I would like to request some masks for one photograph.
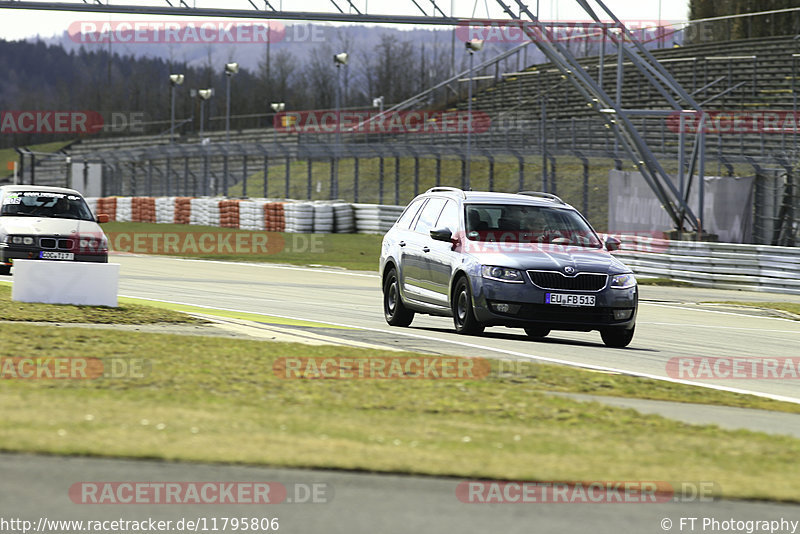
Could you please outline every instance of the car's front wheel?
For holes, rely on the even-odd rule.
[[[472,302],[472,298],[469,284],[466,278],[463,277],[458,280],[454,293],[454,298],[452,304],[455,329],[457,333],[468,335],[478,334],[482,333],[485,327],[475,318]]]
[[[601,336],[603,341],[606,346],[616,348],[622,348],[629,345],[634,335],[635,328],[629,328],[631,329],[619,328],[609,328],[601,331]]]
[[[387,274],[383,289],[383,302],[385,319],[389,325],[405,327],[410,325],[414,317],[414,312],[405,307],[399,289],[399,284],[396,270],[393,267]]]

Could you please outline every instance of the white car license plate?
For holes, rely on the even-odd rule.
[[[40,255],[40,259],[49,260],[57,260],[70,261],[74,260],[74,253],[70,253],[49,251],[42,251]]]
[[[595,306],[596,299],[595,295],[563,294],[548,293],[546,296],[546,303],[549,304],[565,306]]]

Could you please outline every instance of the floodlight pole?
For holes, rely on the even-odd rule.
[[[170,143],[174,143],[175,118],[175,86],[174,82],[171,86],[171,118],[170,125],[171,123],[170,132]]]
[[[470,66],[468,80],[468,125],[467,136],[466,159],[466,164],[465,189],[470,191],[471,185],[471,135],[473,123],[472,116],[473,77],[474,51],[469,49]]]
[[[230,119],[231,97],[231,77],[232,77],[230,73],[225,73],[227,74],[226,87],[226,144],[230,144]]]

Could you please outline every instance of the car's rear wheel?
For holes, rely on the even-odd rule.
[[[10,275],[11,267],[12,266],[4,265],[0,265],[0,276],[3,276]]]
[[[410,325],[414,317],[414,312],[405,307],[399,289],[399,284],[396,270],[393,267],[387,274],[383,289],[383,302],[385,319],[389,325],[405,327]]]
[[[607,347],[622,348],[628,346],[633,339],[635,328],[629,328],[631,329],[621,328],[609,328],[601,331],[601,336],[604,343]]]
[[[527,336],[533,339],[538,339],[546,337],[550,333],[550,329],[532,327],[524,328]]]
[[[472,302],[471,291],[467,279],[463,276],[457,282],[452,303],[454,322],[456,332],[460,334],[471,335],[482,333],[485,327],[475,318]]]

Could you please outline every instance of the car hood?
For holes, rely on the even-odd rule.
[[[563,271],[565,267],[570,266],[574,268],[575,272],[620,273],[630,272],[630,269],[604,249],[591,249],[582,247],[551,245],[470,242],[465,248],[465,252],[471,256],[477,262],[483,265],[499,266],[524,270],[546,270]]]
[[[94,221],[40,217],[25,217],[3,216],[0,220],[0,235],[45,235],[50,236],[54,235],[67,236],[80,234],[102,236],[104,230]]]

